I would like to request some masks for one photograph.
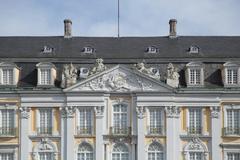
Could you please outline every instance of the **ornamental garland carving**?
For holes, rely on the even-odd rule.
[[[220,106],[212,106],[211,108],[210,106],[211,113],[211,117],[214,118],[219,118],[220,110]]]
[[[139,119],[143,119],[145,117],[145,113],[146,111],[144,106],[137,106],[136,109],[137,115]]]
[[[76,110],[76,107],[72,106],[68,106],[60,108],[62,115],[63,118],[73,118],[74,114]]]
[[[179,118],[180,112],[180,108],[176,106],[166,106],[165,108],[166,116],[169,118]]]
[[[30,114],[30,108],[28,107],[21,107],[19,108],[20,114],[22,119],[28,119],[30,116],[29,112]]]

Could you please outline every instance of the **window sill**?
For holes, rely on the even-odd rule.
[[[166,135],[160,134],[148,134],[144,136],[147,138],[152,138],[157,137],[162,138],[166,138]]]
[[[17,138],[17,135],[0,135],[0,138]]]
[[[223,135],[222,138],[239,138],[240,136],[240,135]]]
[[[88,134],[90,135],[84,134],[86,135],[83,134],[81,135],[74,135],[75,138],[95,138],[95,135],[92,135]]]

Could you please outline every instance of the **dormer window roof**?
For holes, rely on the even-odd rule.
[[[146,53],[158,53],[158,51],[159,51],[157,47],[153,46],[148,46],[146,49]]]
[[[53,53],[54,52],[54,48],[52,47],[50,47],[46,45],[44,45],[42,49],[42,53]]]
[[[19,78],[19,69],[16,65],[16,64],[9,62],[4,62],[0,63],[0,85],[16,86],[18,82]]]
[[[56,69],[55,65],[49,62],[41,62],[36,65],[38,72],[38,86],[53,86],[54,84],[54,82],[56,78]]]
[[[222,78],[224,86],[225,87],[239,87],[240,85],[240,65],[237,63],[231,62],[227,62],[223,64],[222,73]]]
[[[193,45],[189,47],[188,52],[191,54],[198,54],[200,52],[200,48],[198,46],[194,45]]]
[[[88,54],[91,54],[95,52],[95,49],[93,47],[89,46],[85,46],[84,48],[83,46],[82,53]]]
[[[186,81],[187,87],[200,87],[204,86],[204,65],[200,62],[191,62],[186,65],[185,77],[186,75]]]

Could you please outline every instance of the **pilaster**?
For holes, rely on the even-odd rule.
[[[67,160],[73,160],[74,158],[74,153],[73,155],[74,147],[74,127],[75,129],[74,123],[74,119],[75,107],[71,106],[68,106],[60,108],[61,112],[61,132],[61,138],[62,136],[61,143],[61,152],[62,159]]]
[[[96,158],[100,160],[100,159],[104,160],[104,143],[103,139],[104,129],[104,124],[103,126],[104,122],[103,120],[104,114],[104,106],[96,106],[94,107],[96,122],[96,132],[95,130],[96,136]]]
[[[137,118],[138,116],[137,125],[137,160],[146,160],[145,157],[146,153],[145,155],[145,134],[144,123],[146,110],[144,106],[137,106],[136,108]]]
[[[166,117],[166,135],[167,139],[166,144],[166,159],[169,160],[179,160],[180,158],[180,136],[180,122],[179,118],[180,114],[180,108],[176,106],[167,106],[165,107]]]
[[[29,149],[30,145],[30,141],[28,137],[29,135],[29,126],[30,108],[26,107],[21,107],[19,108],[20,116],[20,128],[19,126],[20,130],[20,160],[25,160],[29,159],[30,147]]]
[[[222,119],[222,118],[220,110],[220,106],[212,106],[214,107],[210,107],[211,115],[211,131],[212,141],[211,148],[212,156],[212,160],[218,160],[222,159],[222,152],[220,147],[221,141],[221,136],[222,130],[221,132],[222,123],[221,125]]]

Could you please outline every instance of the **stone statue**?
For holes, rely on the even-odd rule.
[[[143,73],[155,79],[160,80],[160,76],[159,72],[156,68],[150,67],[151,68],[146,68],[144,63],[142,62],[140,63],[138,63],[134,65],[138,71]]]
[[[62,85],[61,83],[62,88],[65,88],[70,86],[76,83],[77,81],[77,69],[74,67],[72,63],[69,65],[64,65],[63,69],[62,78]]]
[[[167,84],[175,88],[177,88],[179,85],[179,74],[177,70],[178,69],[174,67],[172,63],[169,63],[167,67]]]
[[[95,60],[97,61],[96,62],[95,65],[92,69],[90,73],[90,75],[92,75],[98,73],[99,73],[106,70],[107,68],[103,63],[103,59],[99,58]]]

